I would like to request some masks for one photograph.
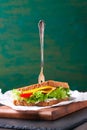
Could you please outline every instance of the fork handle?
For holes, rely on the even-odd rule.
[[[43,20],[40,20],[38,24],[39,31],[40,41],[41,53],[41,66],[43,69],[44,63],[44,30],[45,24]]]

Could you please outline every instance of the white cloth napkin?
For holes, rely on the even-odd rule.
[[[72,91],[70,91],[71,95],[71,97],[72,97],[76,98],[74,100],[74,102],[82,101],[86,101],[87,99],[87,92],[80,92],[76,90]]]
[[[70,96],[71,94],[69,101],[64,101],[54,105],[45,107],[31,106],[16,106],[13,104],[13,100],[11,92],[13,92],[11,90],[6,92],[3,94],[0,88],[0,103],[7,106],[11,107],[13,109],[21,111],[34,110],[39,110],[43,108],[46,108],[58,106],[65,105],[75,102],[86,101],[87,99],[87,92],[80,92],[76,90],[72,91],[71,89],[70,91]]]

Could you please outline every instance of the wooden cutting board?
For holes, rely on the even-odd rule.
[[[82,101],[84,102],[72,103],[64,106],[60,106],[52,108],[46,108],[41,110],[35,111],[18,111],[14,110],[9,107],[5,106],[0,106],[0,117],[5,118],[13,118],[24,119],[39,120],[37,119],[42,120],[55,120],[60,118],[64,116],[79,110],[84,108],[87,107],[87,101]]]

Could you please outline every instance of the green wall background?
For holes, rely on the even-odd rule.
[[[68,82],[70,86],[73,90],[77,89],[82,91],[87,90],[87,0],[0,0],[0,88],[4,91],[15,88],[20,87],[34,83],[38,83],[37,82],[38,75],[40,71],[40,51],[39,34],[37,25],[40,19],[42,19],[46,22],[45,35],[45,62],[44,75],[45,73],[46,80],[51,79],[55,80]]]

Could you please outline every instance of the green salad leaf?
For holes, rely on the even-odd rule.
[[[15,100],[20,100],[20,96],[21,92],[16,89],[13,89],[12,91],[12,95]]]
[[[41,91],[38,91],[33,94],[33,95],[28,98],[22,98],[20,97],[21,91],[16,90],[18,89],[13,89],[12,94],[13,92],[13,97],[18,100],[24,100],[28,103],[33,103],[45,101],[48,99],[52,99],[53,98],[58,99],[62,99],[66,98],[70,96],[70,92],[69,94],[70,89],[68,88],[58,87],[57,89],[49,93],[45,94]]]

